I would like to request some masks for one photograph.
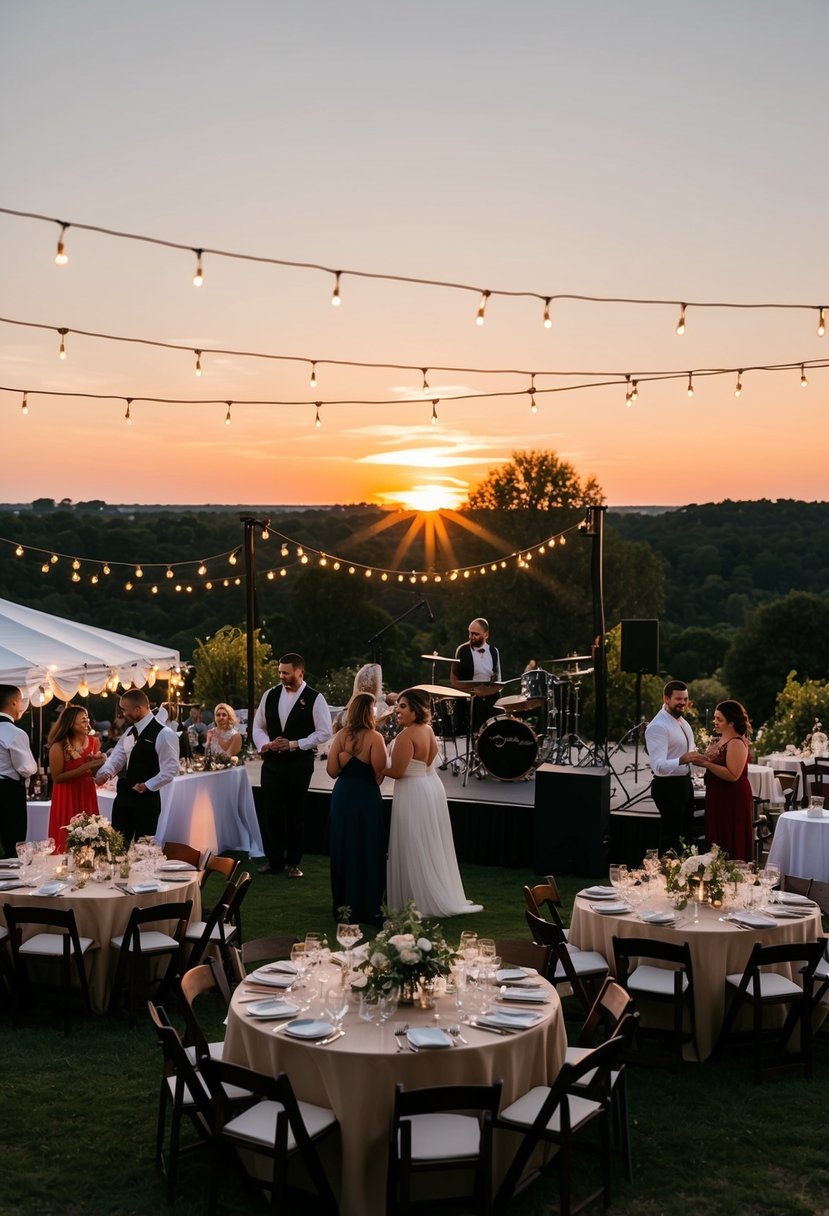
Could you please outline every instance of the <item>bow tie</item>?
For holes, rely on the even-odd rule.
[[[482,654],[486,652],[484,647],[476,648],[478,647],[474,648],[477,652]]]
[[[127,733],[128,737],[137,738],[138,734],[136,727],[132,726]]]

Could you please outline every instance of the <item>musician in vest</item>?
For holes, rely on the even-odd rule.
[[[5,856],[15,856],[15,844],[27,839],[28,815],[26,793],[29,778],[37,772],[38,766],[32,753],[28,736],[16,723],[23,713],[23,699],[20,687],[2,684],[0,688],[0,845]]]
[[[495,703],[501,694],[499,689],[486,696],[476,695],[475,689],[501,681],[500,655],[497,648],[489,643],[489,624],[485,618],[476,618],[470,624],[468,630],[468,642],[459,646],[450,673],[450,681],[453,687],[473,693],[472,706],[472,730],[476,731],[491,717],[498,714]]]
[[[117,790],[112,813],[112,825],[122,833],[127,844],[137,837],[155,835],[161,808],[160,789],[179,773],[179,749],[177,736],[172,729],[158,721],[151,711],[149,700],[143,690],[131,689],[121,694],[119,710],[125,721],[126,728],[104,764],[94,776],[95,784],[101,785],[114,775],[118,775]]]
[[[258,870],[262,874],[278,873],[287,868],[288,878],[301,878],[303,809],[314,769],[315,748],[331,738],[331,714],[324,697],[304,681],[304,659],[296,653],[287,653],[279,661],[280,684],[265,693],[255,713],[252,728],[252,741],[262,756],[260,823],[267,862]]]

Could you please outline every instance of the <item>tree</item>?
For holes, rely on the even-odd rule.
[[[787,744],[801,745],[812,730],[816,721],[820,721],[825,731],[829,725],[829,685],[826,681],[808,680],[801,683],[796,680],[794,673],[790,671],[784,688],[778,694],[773,714],[762,731],[762,744],[758,736],[758,749],[765,753],[783,750]]]
[[[218,629],[214,635],[205,639],[197,639],[193,654],[193,661],[196,667],[194,694],[197,700],[210,706],[222,701],[241,707],[247,706],[247,684],[246,633],[238,628],[226,625]],[[256,637],[254,641],[254,687],[257,700],[270,687],[278,682],[278,666],[271,658],[271,647]]]
[[[755,610],[735,637],[724,663],[724,679],[734,697],[742,701],[755,723],[762,723],[772,713],[778,692],[785,686],[789,672],[796,672],[802,679],[825,680],[829,674],[829,598],[805,592],[793,591],[784,597]]]
[[[575,468],[552,451],[514,451],[511,462],[492,469],[476,489],[469,495],[468,504],[474,509],[545,512],[561,508],[583,508],[604,503],[604,496],[600,486],[592,475],[582,480]]]

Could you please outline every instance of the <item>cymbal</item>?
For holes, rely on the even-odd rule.
[[[464,699],[468,699],[471,694],[451,687],[445,686],[426,684],[412,686],[418,690],[426,692],[431,696],[439,698],[442,697],[450,697]]]
[[[555,663],[565,663],[570,664],[582,662],[592,661],[592,654],[582,655],[571,654],[561,658],[546,660],[544,662]]]
[[[587,668],[564,668],[559,674],[569,679],[572,679],[587,676],[593,674],[594,669],[591,667]]]
[[[472,683],[472,696],[485,697],[491,696],[501,691],[504,686],[503,682],[497,681],[486,681],[484,682]]]
[[[453,663],[458,661],[453,657],[442,656],[435,654],[421,654],[421,659],[432,661],[450,662]]]

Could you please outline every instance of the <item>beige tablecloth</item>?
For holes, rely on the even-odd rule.
[[[742,973],[755,943],[772,944],[813,941],[821,934],[820,910],[815,906],[812,914],[801,919],[785,919],[773,928],[748,931],[733,923],[721,921],[722,911],[703,904],[698,924],[688,920],[673,927],[653,925],[640,920],[636,914],[613,916],[592,911],[589,900],[577,896],[574,907],[570,933],[570,942],[583,949],[596,950],[606,956],[613,974],[613,937],[640,937],[680,944],[687,941],[690,947],[694,979],[696,1027],[700,1059],[704,1060],[711,1054],[723,1021],[726,997],[725,978],[726,974]],[[776,968],[789,978],[793,978],[790,968]],[[695,1059],[691,1047],[686,1049],[686,1058]]]
[[[563,1063],[566,1041],[559,999],[551,988],[549,1003],[531,1007],[544,1014],[543,1021],[518,1035],[500,1037],[463,1025],[462,1032],[469,1046],[398,1053],[392,1031],[394,1022],[381,1030],[360,1020],[353,1008],[345,1020],[346,1036],[322,1048],[273,1031],[280,1023],[258,1021],[247,1015],[243,998],[252,994],[243,984],[233,997],[226,1037],[225,1058],[265,1073],[287,1072],[298,1098],[333,1109],[341,1126],[342,1158],[339,1193],[342,1216],[377,1216],[385,1210],[384,1192],[387,1162],[387,1142],[392,1115],[395,1084],[401,1082],[408,1088],[455,1084],[485,1084],[504,1079],[503,1106],[534,1085],[551,1082]],[[415,1026],[451,1025],[456,1019],[451,998],[441,997],[437,1004],[438,1024],[433,1013],[415,1008],[400,1008],[397,1019]],[[495,1163],[505,1169],[517,1145],[510,1135],[500,1146],[504,1159]],[[316,1016],[318,1007],[312,1005],[310,1014]]]
[[[67,891],[63,896],[50,898],[33,896],[32,891],[20,890],[0,893],[0,923],[6,925],[2,907],[7,903],[13,906],[31,905],[62,910],[74,909],[79,936],[93,938],[99,945],[99,949],[93,949],[86,956],[91,1005],[95,1012],[106,1012],[118,952],[110,948],[111,938],[125,932],[132,909],[137,906],[145,907],[191,899],[193,903],[191,920],[201,919],[201,903],[199,883],[200,874],[195,874],[189,882],[162,884],[161,891],[132,895],[124,893],[110,882],[102,883],[90,882],[84,889]],[[37,925],[24,931],[24,940],[42,930]],[[152,928],[171,929],[172,925],[161,924]],[[136,877],[135,882],[146,881]]]

